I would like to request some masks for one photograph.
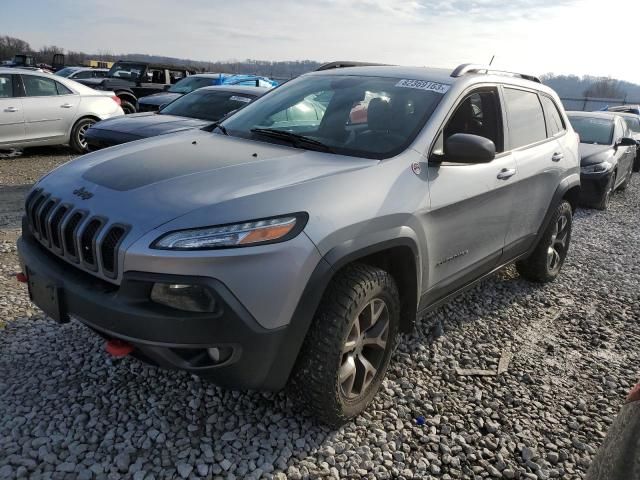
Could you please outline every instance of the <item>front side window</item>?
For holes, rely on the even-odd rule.
[[[27,96],[31,97],[52,96],[58,95],[57,84],[53,79],[33,76],[29,75],[22,75],[23,80]]]
[[[634,134],[640,134],[640,119],[632,117],[624,117],[624,120],[629,130]]]
[[[230,112],[244,107],[253,100],[254,96],[239,93],[204,90],[199,90],[179,98],[168,105],[158,113],[168,115],[172,115],[213,121],[218,121]]]
[[[579,136],[581,143],[603,145],[610,145],[613,143],[614,123],[612,119],[583,116],[570,116],[569,118],[572,126]]]
[[[0,74],[0,98],[8,98],[13,97],[13,86],[12,75],[6,74]]]
[[[431,115],[448,89],[447,85],[420,80],[377,77],[326,75],[310,75],[300,77],[275,90],[223,122],[227,132],[232,135],[259,141],[291,145],[298,148],[319,149],[333,153],[379,159],[391,157],[406,149],[415,138]],[[364,101],[369,93],[373,96],[368,105],[365,122],[353,124],[350,117],[354,106]]]
[[[541,96],[541,99],[545,115],[547,125],[548,135],[550,137],[554,136],[564,131],[565,129],[564,123],[558,109],[556,105],[551,98],[545,96]]]
[[[532,92],[508,88],[504,89],[508,115],[508,125],[511,143],[511,148],[515,149],[533,144],[546,139],[547,137],[546,125],[541,103],[537,94]]]
[[[56,84],[57,91],[58,95],[69,95],[74,93],[70,90],[70,89],[63,85],[59,82],[55,82]]]

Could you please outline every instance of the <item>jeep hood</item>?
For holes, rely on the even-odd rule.
[[[347,157],[225,136],[200,130],[195,130],[137,141],[87,154],[58,168],[45,177],[36,185],[60,200],[107,218],[112,222],[126,223],[141,234],[197,209],[240,199],[260,202],[260,194],[271,192],[321,178],[376,165],[378,161]],[[82,198],[72,192],[90,192],[90,198]],[[288,208],[286,192],[282,193],[282,203]],[[291,211],[296,211],[296,205],[290,205]],[[215,225],[216,219],[212,218],[210,223]]]
[[[581,159],[581,166],[586,166],[601,163],[610,159],[614,153],[614,148],[610,145],[600,145],[580,143],[579,147],[579,151]]]
[[[171,115],[160,114],[153,112],[146,112],[116,117],[99,122],[93,125],[91,129],[105,130],[133,135],[141,137],[148,137],[190,129],[199,128],[212,123],[212,121]]]

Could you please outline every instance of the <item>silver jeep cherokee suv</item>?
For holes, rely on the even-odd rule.
[[[88,154],[41,178],[28,196],[19,253],[32,300],[54,319],[65,323],[71,316],[139,358],[164,367],[188,370],[229,388],[278,390],[288,385],[292,394],[325,423],[338,425],[360,413],[374,397],[385,375],[399,332],[411,331],[415,318],[514,260],[523,277],[540,283],[555,279],[566,258],[579,188],[578,141],[555,93],[533,77],[464,64],[453,71],[429,68],[332,65],[299,77],[272,91],[228,119],[203,130],[161,136]]]

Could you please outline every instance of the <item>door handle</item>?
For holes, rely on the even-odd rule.
[[[19,109],[16,107],[8,107],[3,111],[8,112],[18,112]]]
[[[61,105],[61,108],[72,108],[73,106],[72,104],[66,103]]]
[[[509,179],[511,177],[516,174],[516,169],[510,169],[504,168],[498,173],[497,178],[503,180]]]
[[[557,162],[563,159],[564,158],[564,154],[563,153],[555,152],[552,157],[552,161]]]

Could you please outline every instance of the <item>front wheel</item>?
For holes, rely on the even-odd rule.
[[[558,275],[566,258],[571,238],[573,213],[572,208],[568,201],[563,200],[556,209],[547,228],[544,232],[531,256],[516,263],[516,267],[521,276],[533,282],[544,283],[553,281]]]
[[[87,153],[89,149],[85,135],[87,130],[94,124],[96,123],[96,120],[91,118],[84,118],[76,122],[72,129],[70,139],[70,146],[75,152],[80,154]]]
[[[289,385],[293,397],[314,416],[330,426],[338,427],[362,412],[374,398],[386,373],[397,339],[399,324],[400,307],[399,294],[393,278],[385,271],[365,264],[353,264],[339,272],[328,287],[304,343]]]

